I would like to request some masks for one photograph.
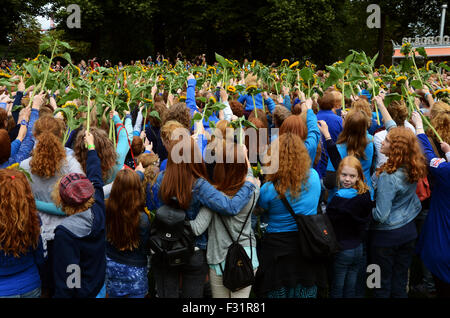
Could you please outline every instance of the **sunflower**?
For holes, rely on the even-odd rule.
[[[307,60],[306,59],[305,65],[308,67],[312,64]]]
[[[129,89],[125,88],[124,90],[127,95],[127,99],[126,102],[128,103],[130,101],[131,97],[131,91],[130,93]]]
[[[289,60],[288,59],[283,59],[281,62],[281,66],[284,62],[285,63],[288,65],[289,64]]]
[[[214,96],[210,96],[209,98],[209,102],[212,102],[214,105],[217,101],[216,98]]]
[[[399,82],[403,80],[406,81],[407,79],[407,77],[405,76],[400,76],[396,78],[396,82]]]
[[[180,97],[178,98],[180,102],[182,102],[186,101],[186,96],[184,95],[180,95],[182,96],[178,96]]]
[[[429,71],[430,69],[430,65],[434,62],[431,60],[429,60],[426,65],[426,70]]]
[[[212,66],[209,66],[207,69],[208,74],[210,71],[214,71],[212,72],[216,73],[216,68]]]
[[[161,62],[169,64],[169,61],[167,59],[163,59],[163,61]]]
[[[152,99],[150,99],[144,98],[143,100],[150,103],[152,102]]]
[[[10,78],[12,76],[8,74],[3,72],[0,72],[0,77]]]
[[[77,110],[78,108],[78,106],[73,102],[66,102],[65,104],[60,107],[63,108],[64,108],[72,106],[76,108]]]
[[[235,93],[236,92],[236,88],[235,87],[230,85],[230,86],[227,87],[227,91],[230,93]]]
[[[254,68],[256,63],[256,59],[255,61],[254,59],[251,65],[251,68]]]
[[[291,69],[299,65],[299,61],[297,61],[295,62],[288,67]]]
[[[37,61],[40,55],[39,53],[33,60],[33,61]]]
[[[75,66],[74,65],[75,68],[78,72],[78,76],[81,76],[81,71],[79,67]]]

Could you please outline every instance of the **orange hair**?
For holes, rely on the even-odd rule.
[[[7,254],[11,254],[16,257],[26,253],[31,248],[35,249],[39,243],[40,230],[39,219],[32,190],[28,181],[22,173],[15,169],[0,169],[0,250]]]
[[[272,182],[276,190],[282,195],[283,197],[288,189],[292,197],[298,197],[301,193],[301,188],[307,181],[309,177],[311,162],[308,152],[303,142],[300,137],[292,133],[286,133],[278,137],[271,145],[268,152],[268,155],[273,152],[279,151],[279,169],[273,174],[268,174],[265,179]]]
[[[408,182],[412,183],[416,182],[421,178],[426,176],[427,172],[426,162],[420,146],[416,137],[410,129],[403,127],[396,127],[390,130],[386,138],[390,138],[390,148],[387,162],[377,169],[377,176],[384,172],[391,174],[398,170],[399,168],[404,167],[408,177]]]
[[[139,247],[140,237],[139,238],[140,213],[144,211],[145,204],[143,192],[139,175],[135,171],[128,169],[123,169],[118,172],[113,184],[110,197],[106,202],[106,227],[107,239],[113,246],[122,251],[135,249]]]
[[[357,170],[358,175],[358,179],[359,178],[354,187],[358,192],[358,194],[362,194],[368,191],[369,191],[369,186],[366,184],[364,175],[362,167],[360,160],[353,156],[348,156],[344,158],[343,158],[339,165],[336,176],[336,183],[339,189],[340,187],[340,177],[342,170],[344,166],[348,166]]]
[[[366,135],[369,127],[369,123],[367,120],[367,116],[364,111],[356,109],[351,109],[346,116],[342,132],[339,134],[336,144],[346,143],[347,147],[347,153],[361,159],[366,159],[365,150],[366,147],[369,142]]]

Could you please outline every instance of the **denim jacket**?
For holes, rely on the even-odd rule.
[[[372,229],[379,230],[391,230],[399,228],[409,223],[418,215],[421,210],[421,204],[416,192],[417,183],[409,183],[407,179],[407,175],[403,167],[398,169],[398,170],[391,174],[384,172],[380,174],[377,185],[376,202],[376,206],[373,211],[373,218],[375,222]]]
[[[186,211],[186,214],[189,220],[194,220],[199,212],[202,206],[205,206],[213,211],[223,215],[233,216],[238,214],[247,204],[256,188],[255,185],[247,181],[235,195],[234,197],[230,198],[216,188],[203,178],[198,178],[193,184],[191,201],[189,207]],[[156,182],[153,188],[152,188],[154,196],[156,208],[158,208],[164,204],[159,195],[159,191],[164,175],[164,171],[159,174]],[[205,232],[196,238],[196,246],[202,249],[206,249],[207,245],[207,237]],[[252,173],[250,168],[248,174]]]

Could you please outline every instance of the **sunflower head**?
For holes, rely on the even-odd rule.
[[[178,96],[180,97],[178,98],[180,102],[185,102],[186,100],[186,96],[184,95],[180,95],[182,96]]]
[[[215,97],[214,96],[210,96],[208,101],[213,104],[215,104],[217,101]]]
[[[61,106],[61,108],[72,107],[76,108],[77,110],[78,108],[78,106],[73,102],[66,102],[65,104]]]
[[[256,64],[256,60],[253,60],[252,65],[251,63],[251,68],[254,68]]]
[[[124,90],[127,95],[127,99],[126,102],[128,103],[130,101],[131,95],[131,91],[130,93],[129,89],[125,88]]]
[[[289,65],[289,60],[287,59],[282,59],[281,64],[281,65],[285,64],[283,65]]]
[[[299,61],[297,61],[293,63],[289,66],[290,69],[294,68],[299,65]]]
[[[426,70],[429,71],[430,69],[431,64],[433,64],[433,61],[431,60],[429,60],[426,65]]]
[[[236,92],[236,88],[235,87],[230,85],[230,86],[227,87],[227,91],[230,93],[235,93]]]

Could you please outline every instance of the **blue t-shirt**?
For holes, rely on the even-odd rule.
[[[297,231],[298,229],[295,221],[284,204],[282,200],[278,198],[278,194],[272,182],[267,182],[261,187],[260,194],[258,201],[259,206],[268,211],[263,216],[265,223],[268,223],[267,229],[267,233],[288,232]],[[286,197],[296,214],[311,215],[317,214],[317,208],[321,190],[320,179],[317,171],[311,168],[310,171],[310,175],[305,185],[303,184],[299,197],[293,199],[288,191]]]

